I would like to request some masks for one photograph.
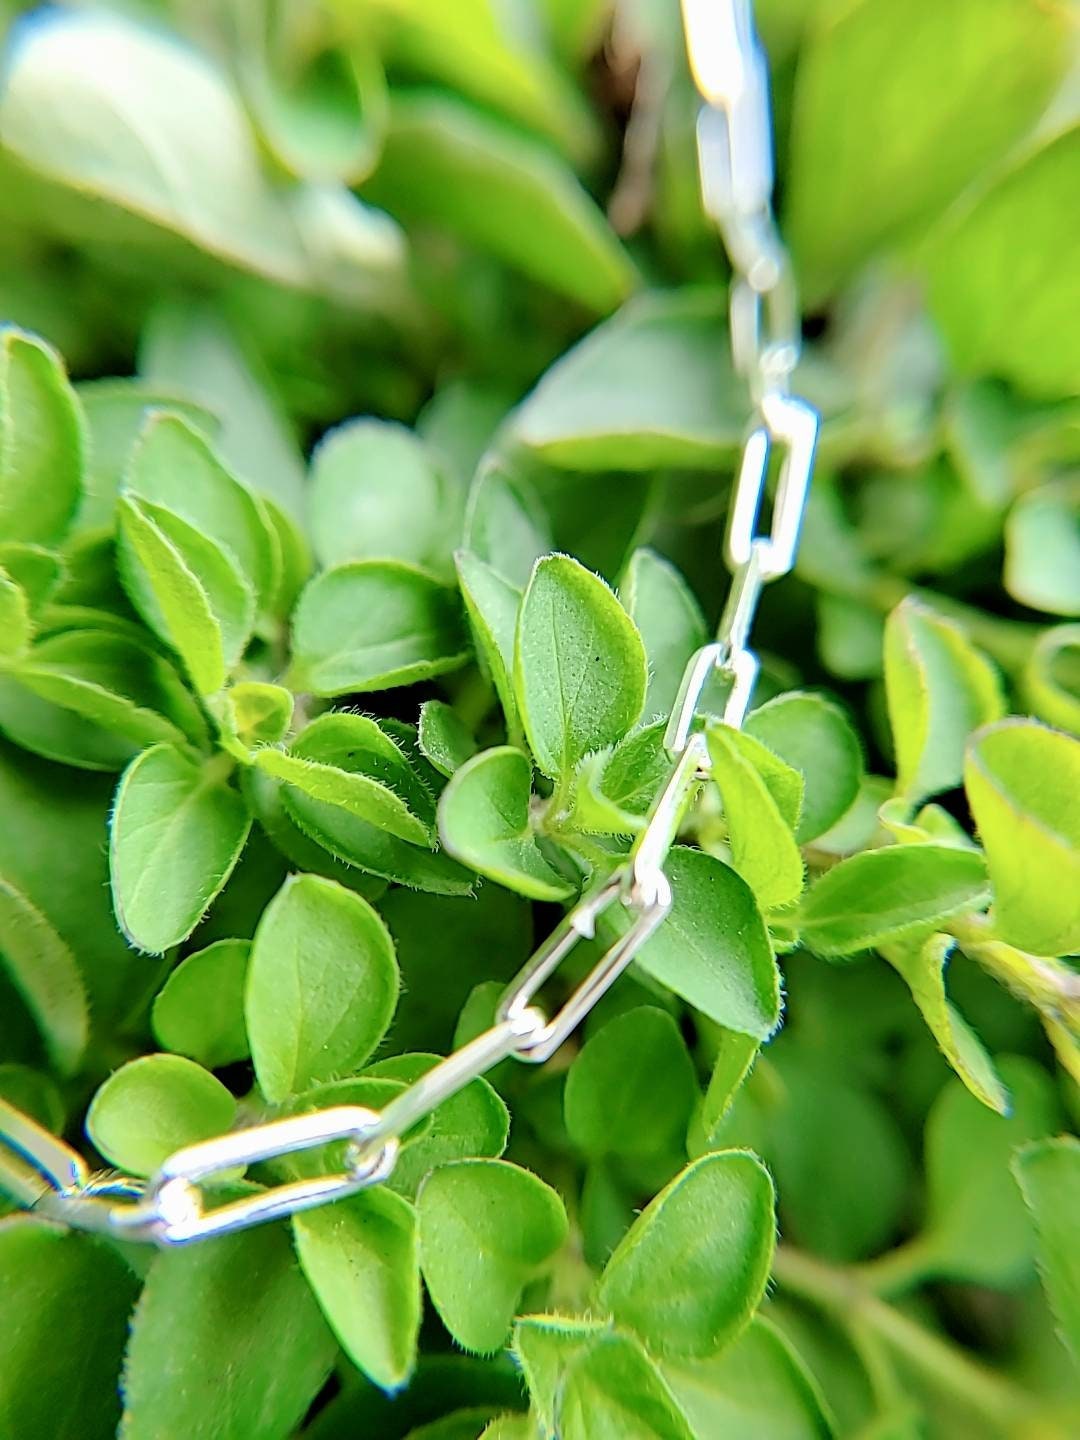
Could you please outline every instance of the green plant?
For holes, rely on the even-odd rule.
[[[150,1176],[174,1149],[245,1124],[343,1103],[377,1110],[491,1023],[501,991],[570,901],[624,856],[666,774],[665,715],[724,595],[719,537],[749,401],[730,370],[717,242],[699,213],[691,95],[676,11],[624,4],[603,64],[608,3],[522,2],[518,30],[488,4],[174,4],[24,18],[11,32],[0,100],[0,388],[0,1098],[128,1176]],[[1033,0],[867,0],[839,6],[760,6],[774,71],[786,230],[818,329],[801,374],[825,421],[796,575],[769,592],[759,624],[762,672],[744,732],[704,715],[712,771],[670,857],[674,910],[576,1037],[542,1067],[504,1061],[409,1131],[386,1183],[291,1220],[162,1254],[13,1213],[0,1223],[0,1440],[123,1434],[127,1439],[488,1440],[1067,1437],[1078,1425],[1080,1147],[1067,1129],[1080,1111],[1080,539],[1077,532],[1078,263],[1067,199],[1080,159],[1063,80],[1075,34],[1065,10]],[[340,1144],[218,1176],[226,1198],[341,1168]],[[640,60],[631,125],[621,126],[619,90]],[[596,958],[584,943],[553,1000]]]

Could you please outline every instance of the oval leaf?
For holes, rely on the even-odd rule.
[[[193,1061],[176,1055],[157,1054],[140,1057],[117,1069],[97,1090],[87,1115],[86,1131],[96,1148],[110,1161],[129,1174],[151,1176],[172,1152],[183,1147],[230,1131],[238,1113],[235,1099],[220,1081]]]
[[[832,828],[855,801],[864,769],[860,740],[841,709],[825,697],[814,693],[793,692],[779,696],[751,712],[746,721],[745,730],[802,775],[804,781],[803,802],[795,832],[799,845],[808,843]]]
[[[211,1070],[247,1058],[249,1051],[244,1014],[245,982],[251,946],[249,941],[224,939],[188,956],[171,974],[153,1002],[152,1025],[157,1041],[169,1051],[190,1057]]]

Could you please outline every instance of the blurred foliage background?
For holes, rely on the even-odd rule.
[[[0,316],[51,341],[79,381],[132,374],[217,416],[219,448],[239,474],[302,519],[307,455],[322,432],[349,416],[373,414],[413,424],[445,463],[461,508],[478,460],[493,444],[539,493],[559,544],[614,582],[635,545],[652,544],[685,572],[710,619],[719,612],[727,580],[718,558],[730,476],[749,408],[727,358],[723,253],[700,211],[692,92],[675,0],[218,0],[23,8],[0,0]],[[759,0],[758,22],[772,64],[780,222],[793,251],[806,311],[807,355],[798,384],[823,410],[822,454],[795,579],[767,595],[760,624],[766,691],[825,683],[858,717],[871,771],[893,769],[882,677],[883,619],[912,590],[962,625],[1004,673],[1014,709],[1080,734],[1080,99],[1074,6],[1054,0]],[[731,1136],[758,1146],[778,1173],[784,1234],[831,1262],[863,1262],[905,1237],[963,1174],[975,1176],[952,1223],[965,1246],[907,1306],[1057,1404],[1071,1394],[1068,1362],[1035,1281],[1031,1243],[1004,1164],[983,1175],[979,1105],[941,1121],[923,1173],[923,1125],[950,1074],[899,976],[879,962],[839,969],[797,953],[787,963],[787,1026],[752,1079]],[[982,1436],[991,1422],[918,1374],[894,1376],[871,1346],[853,1361],[850,1337],[783,1293],[769,1309],[799,1343],[825,1387],[844,1434]],[[950,972],[951,995],[993,1052],[1019,1055],[1009,1076],[1059,1119],[1031,1121],[1031,1134],[1077,1114],[1076,1089],[1031,1012],[962,958]],[[92,853],[101,807],[72,784],[70,822]],[[131,960],[115,934],[100,943],[121,984]],[[430,1373],[426,1395],[459,1395],[464,1383]],[[495,1385],[477,1361],[474,1394]],[[944,803],[967,822],[959,790]]]

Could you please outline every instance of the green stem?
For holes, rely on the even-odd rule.
[[[948,1341],[937,1336],[871,1293],[855,1272],[837,1269],[784,1245],[776,1253],[773,1272],[779,1286],[829,1312],[844,1328],[859,1323],[939,1389],[961,1400],[990,1423],[995,1432],[1029,1417],[1037,1408],[1036,1398],[969,1358]]]
[[[922,1284],[928,1275],[933,1258],[930,1248],[923,1236],[916,1237],[879,1257],[856,1267],[854,1273],[867,1290],[879,1298],[888,1298],[906,1293]]]
[[[1080,1032],[1080,974],[1056,959],[1033,955],[994,937],[992,915],[960,915],[945,928],[956,938],[964,953],[1020,998],[1028,1002],[1045,1015],[1059,1021],[1072,1033]]]

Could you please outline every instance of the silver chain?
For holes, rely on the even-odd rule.
[[[758,673],[758,659],[746,643],[764,585],[792,569],[817,440],[818,414],[789,390],[800,349],[797,304],[790,262],[774,223],[772,146],[766,58],[754,31],[750,0],[682,0],[690,64],[703,101],[697,129],[703,207],[720,231],[734,270],[729,296],[733,362],[749,389],[754,409],[735,484],[724,551],[733,580],[715,640],[698,651],[687,666],[664,739],[674,765],[629,854],[611,876],[583,895],[504,992],[492,1027],[436,1065],[378,1112],[356,1106],[341,1106],[275,1120],[180,1149],[167,1158],[151,1181],[93,1175],[76,1151],[0,1100],[0,1184],[19,1204],[68,1225],[172,1246],[226,1233],[328,1203],[384,1181],[393,1171],[402,1135],[446,1100],[506,1058],[542,1064],[558,1049],[630,963],[671,909],[672,896],[664,866],[700,781],[709,775],[709,753],[695,722],[706,686],[718,675],[727,688],[722,720],[741,727]],[[283,1183],[207,1208],[206,1183],[224,1172],[335,1142],[346,1142],[343,1171]],[[608,910],[623,914],[625,928],[551,1019],[532,1002],[582,939],[594,939],[598,919]],[[768,534],[758,529],[773,450],[781,460]]]

